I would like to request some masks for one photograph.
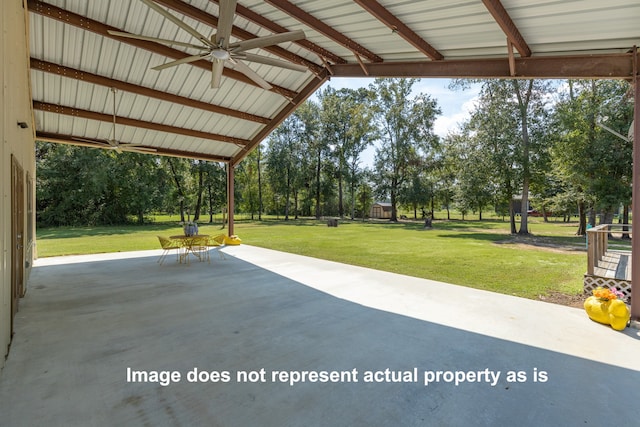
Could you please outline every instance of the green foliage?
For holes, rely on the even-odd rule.
[[[392,222],[397,220],[396,214],[398,203],[403,197],[401,194],[403,190],[411,186],[411,179],[417,175],[416,169],[424,169],[432,149],[437,145],[438,139],[433,132],[433,126],[436,116],[441,112],[436,102],[427,95],[421,94],[414,99],[410,99],[412,88],[418,79],[376,79],[371,87],[378,95],[375,109],[377,126],[380,130],[381,143],[377,150],[375,162],[376,172],[375,180],[377,196],[383,199],[389,197],[392,207]],[[411,200],[413,194],[409,190],[404,193],[404,203],[419,205],[420,200]]]
[[[621,205],[629,205],[631,197],[631,179],[632,143],[624,140],[612,134],[599,125],[606,118],[606,126],[626,136],[632,119],[633,103],[628,94],[629,84],[622,81],[570,81],[568,89],[557,104],[554,113],[554,139],[551,151],[552,172],[556,181],[560,183],[558,191],[551,201],[557,207],[573,204],[580,211],[581,223],[578,233],[584,234],[586,209],[599,210],[610,215]]]
[[[586,213],[600,211],[607,222],[620,205],[629,207],[631,195],[631,144],[603,129],[596,119],[607,117],[606,126],[626,136],[633,110],[628,83],[621,81],[574,81],[553,84],[545,81],[503,80],[475,81],[481,88],[468,121],[460,124],[460,130],[442,139],[433,134],[434,121],[440,112],[436,101],[427,95],[414,93],[415,79],[377,79],[369,87],[356,90],[327,88],[319,94],[318,102],[306,101],[270,135],[264,146],[250,154],[235,170],[235,213],[261,219],[264,213],[286,218],[335,216],[365,218],[374,199],[393,202],[395,216],[398,207],[414,218],[443,209],[449,219],[454,205],[464,216],[474,212],[482,216],[495,211],[504,216],[510,214],[510,233],[516,232],[513,196],[519,194],[526,211],[529,195],[535,209],[568,215],[580,212],[579,234],[584,231]],[[117,155],[112,151],[42,143],[37,147],[37,225],[121,224],[146,222],[151,212],[161,212],[205,221],[226,210],[226,173],[224,164],[129,153]],[[376,144],[375,167],[370,171],[361,164],[364,149]],[[522,215],[521,231],[529,231],[526,215]]]
[[[37,220],[40,225],[70,225],[123,224],[129,222],[132,215],[140,223],[144,222],[145,216],[150,212],[161,207],[163,190],[167,181],[162,171],[157,168],[157,158],[133,153],[118,155],[111,151],[90,149],[58,144],[40,143],[37,152]]]
[[[222,167],[213,163],[124,152],[120,154],[111,151],[57,144],[39,143],[36,154],[37,173],[36,198],[38,226],[101,225],[126,224],[130,222],[144,223],[151,212],[161,211],[180,214],[183,221],[186,212],[196,219],[204,208],[221,209],[224,204],[226,176]],[[205,189],[208,196],[204,199]]]

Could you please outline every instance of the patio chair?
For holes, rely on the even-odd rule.
[[[162,265],[166,257],[172,250],[176,250],[176,260],[179,261],[181,247],[180,243],[163,236],[157,236],[161,245],[163,252],[160,257],[157,261],[160,265]]]
[[[208,236],[194,236],[192,242],[191,240],[191,245],[190,250],[200,261],[204,261],[205,257],[209,262],[208,241],[209,240]]]
[[[209,255],[211,250],[215,250],[218,254],[220,258],[226,260],[224,253],[220,251],[225,245],[224,239],[225,235],[221,234],[213,237],[208,237],[206,245],[207,245],[207,258],[210,263],[210,259]]]

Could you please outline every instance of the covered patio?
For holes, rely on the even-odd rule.
[[[158,251],[38,259],[32,272],[29,290],[16,317],[16,333],[0,384],[0,408],[4,425],[96,426],[101,425],[331,426],[494,425],[634,425],[639,418],[640,336],[636,328],[618,332],[589,320],[582,310],[242,245],[224,248],[227,260],[212,256],[211,264],[194,262],[189,266],[173,262],[157,265]],[[138,371],[177,371],[182,379],[166,384],[127,381],[127,368]],[[228,372],[229,381],[188,381],[188,373],[194,370]],[[293,379],[305,372],[350,372],[336,382]],[[372,372],[375,382],[366,382],[367,371]],[[238,372],[246,372],[247,380],[240,380]]]

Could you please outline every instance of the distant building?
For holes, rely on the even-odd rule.
[[[370,212],[370,218],[386,219],[390,219],[392,216],[392,207],[391,203],[383,202],[377,202],[372,205]]]

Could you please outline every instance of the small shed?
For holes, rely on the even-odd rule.
[[[383,202],[377,202],[372,205],[370,212],[370,218],[390,219],[392,215],[392,207],[391,203]]]

